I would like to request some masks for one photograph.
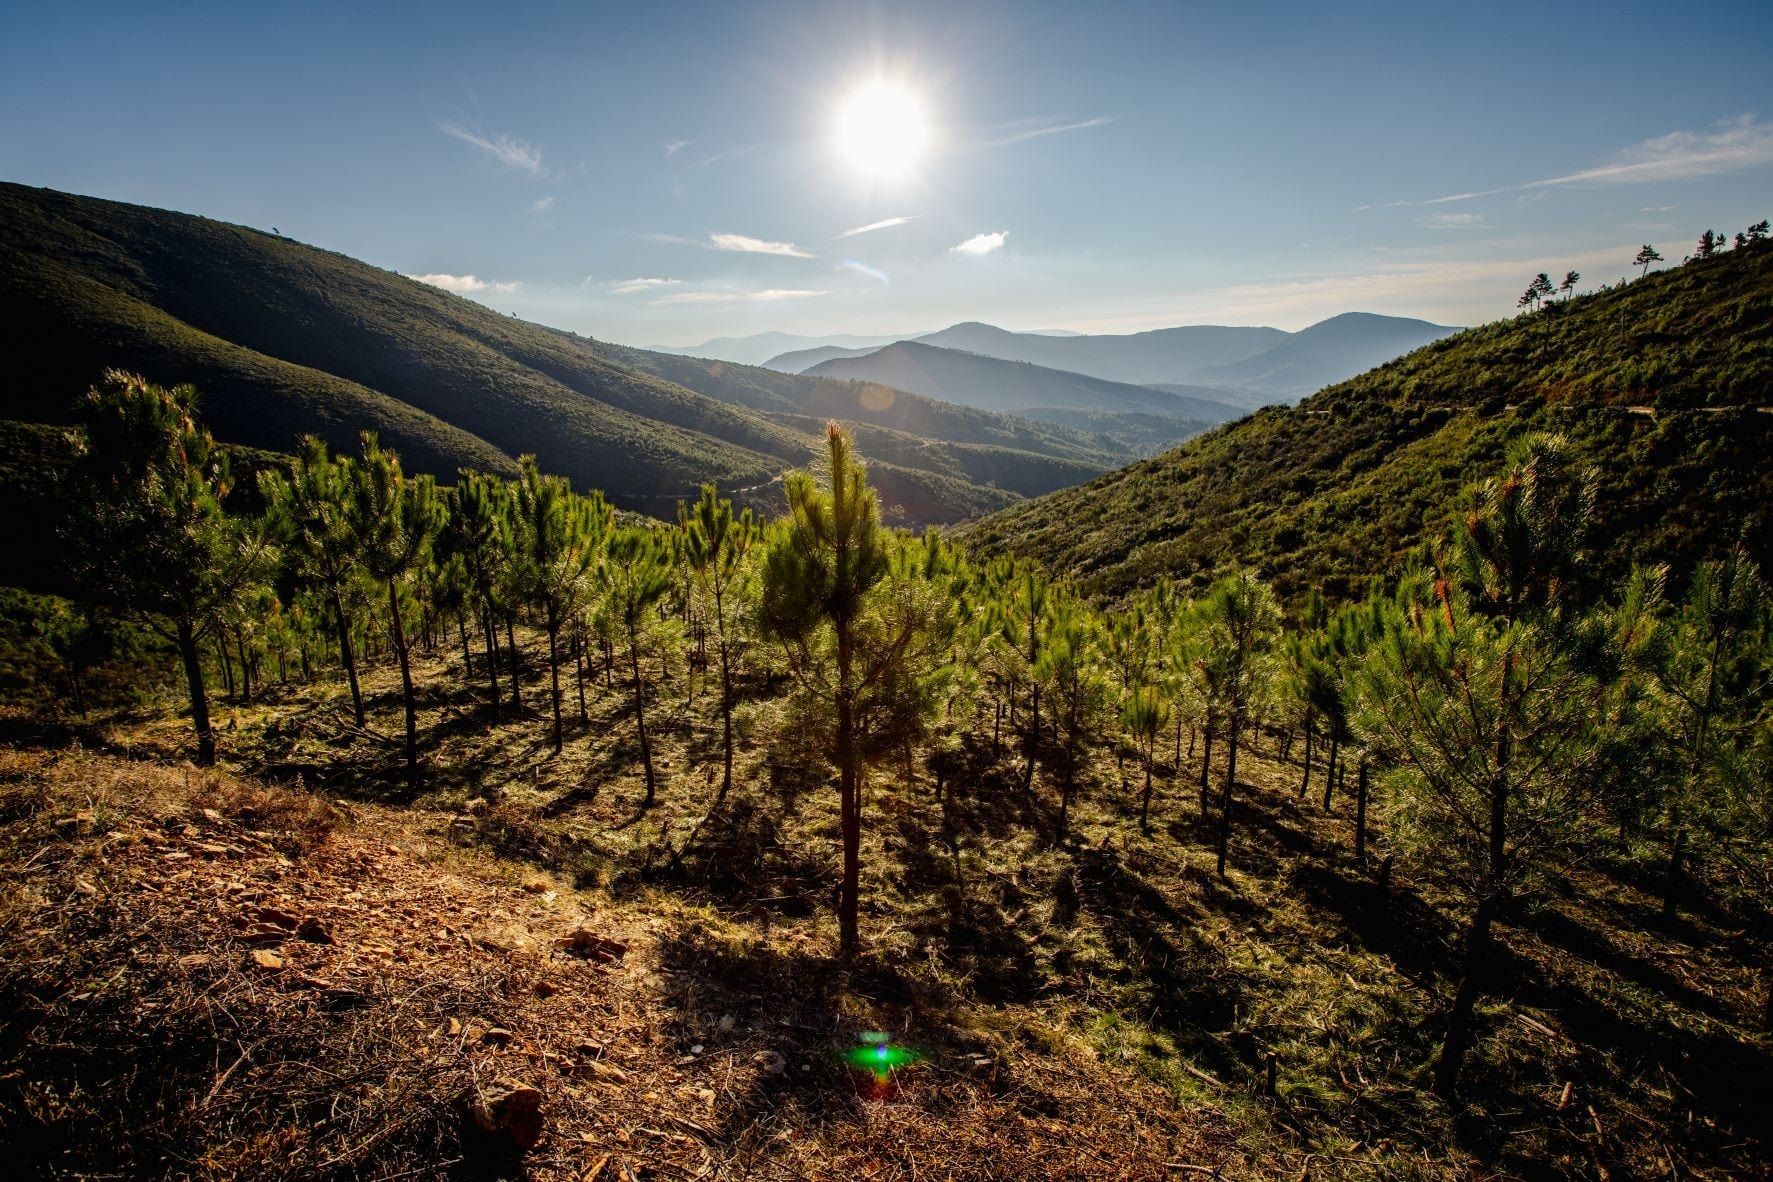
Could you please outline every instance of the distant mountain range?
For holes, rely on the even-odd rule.
[[[1327,384],[1346,379],[1458,330],[1425,321],[1349,312],[1292,333],[1265,327],[1187,326],[1123,335],[1054,335],[1012,332],[971,321],[912,339],[919,344],[1045,367],[1107,381],[1190,393],[1205,390],[1204,397],[1249,409],[1274,401],[1290,402]],[[763,362],[766,367],[794,373],[829,372],[828,363],[863,358],[883,346],[822,339],[818,344],[776,355]],[[972,405],[983,405],[984,393],[974,398],[952,388],[948,397]]]
[[[864,351],[904,339],[913,339],[926,334],[920,332],[891,335],[858,335],[806,336],[780,332],[767,332],[741,337],[719,337],[691,346],[651,346],[649,351],[756,365],[789,351],[800,351],[817,347],[849,348]],[[801,372],[784,368],[783,372]]]
[[[1215,396],[1217,391],[1186,387],[1171,390],[1109,381],[1073,372],[930,345],[920,341],[909,341],[826,360],[806,371],[807,376],[876,382],[965,406],[1054,423],[1097,434],[1119,446],[1142,452],[1179,442],[1213,425],[1243,416],[1248,409]]]

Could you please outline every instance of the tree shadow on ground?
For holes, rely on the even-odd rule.
[[[761,1061],[778,1065],[780,1070],[754,1069],[734,1081],[714,1131],[720,1144],[741,1166],[786,1132],[818,1131],[845,1124],[867,1125],[871,1108],[906,1091],[925,1112],[959,1117],[970,1094],[966,1089],[926,1088],[925,1068],[915,1065],[889,1075],[850,1066],[845,1054],[874,1046],[862,1036],[877,1031],[937,1069],[985,1051],[982,1042],[952,1020],[956,1000],[890,963],[866,957],[846,966],[821,949],[782,949],[762,940],[692,928],[673,935],[660,948],[669,1018],[659,1031],[667,1046],[687,1056],[704,1047],[713,1062],[725,1050],[750,1067]]]

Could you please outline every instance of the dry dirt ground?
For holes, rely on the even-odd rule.
[[[906,1043],[907,1005],[865,1001],[841,975],[821,971],[822,951],[763,943],[717,923],[604,903],[568,885],[463,848],[435,818],[374,805],[334,806],[220,776],[96,755],[10,752],[0,762],[9,853],[1,922],[9,968],[1,1134],[45,1172],[107,1176],[280,1177],[504,1176],[561,1179],[680,1177],[1120,1178],[1169,1176],[1168,1161],[1210,1165],[1233,1153],[1209,1112],[1179,1113],[1163,1089],[1079,1053],[1012,1068],[984,1044],[913,1045],[926,1057],[882,1083],[842,1061],[860,1033],[878,1030]],[[541,1092],[542,1138],[520,1162],[463,1116],[475,1089],[514,1080]],[[575,951],[570,938],[583,930],[604,943]]]
[[[1351,856],[1351,802],[1296,797],[1299,772],[1269,742],[1242,757],[1231,876],[1211,874],[1212,830],[1199,819],[1193,755],[1161,768],[1150,834],[1136,822],[1137,768],[1104,752],[1076,809],[1073,839],[1057,841],[1052,786],[1022,793],[1014,751],[991,752],[989,715],[939,796],[925,760],[876,770],[867,796],[862,959],[842,967],[834,953],[835,793],[792,771],[795,752],[764,686],[747,683],[735,793],[717,809],[718,726],[706,687],[676,671],[651,704],[662,775],[659,807],[643,811],[626,695],[592,681],[582,721],[569,675],[565,751],[554,756],[533,666],[522,710],[490,711],[483,683],[443,651],[419,663],[424,783],[410,793],[399,770],[397,675],[383,663],[366,672],[369,728],[354,728],[341,685],[278,686],[254,704],[217,703],[228,772],[198,773],[181,760],[188,722],[157,711],[68,732],[0,718],[0,934],[0,1150],[34,1176],[248,1178],[1493,1178],[1767,1177],[1773,1047],[1761,1025],[1766,947],[1755,915],[1694,899],[1679,924],[1660,925],[1646,860],[1622,848],[1555,875],[1543,899],[1505,924],[1464,1112],[1448,1112],[1427,1090],[1461,912],[1399,866],[1388,887],[1377,882],[1382,816],[1367,866]],[[468,1114],[478,1098],[484,1124],[521,1130],[527,1100],[540,1100],[541,1138],[523,1155]],[[912,1058],[885,1076],[845,1061],[872,1033]]]

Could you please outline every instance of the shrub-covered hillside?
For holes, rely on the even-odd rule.
[[[69,421],[74,401],[109,367],[137,370],[163,383],[193,383],[202,394],[204,415],[222,441],[287,452],[307,432],[349,449],[361,430],[374,430],[415,469],[448,478],[461,466],[514,473],[518,454],[531,453],[582,488],[599,487],[622,507],[664,514],[705,479],[774,505],[773,477],[806,460],[825,416],[918,433],[936,444],[929,453],[906,447],[878,468],[889,514],[908,522],[947,521],[991,510],[1101,472],[1124,458],[1076,432],[930,402],[910,394],[620,349],[499,314],[482,305],[340,255],[259,231],[193,216],[14,185],[0,185],[0,316],[9,327],[15,380],[0,419],[36,423]]]
[[[1449,337],[1288,408],[1270,408],[1095,482],[1013,507],[965,530],[974,547],[1033,556],[1111,595],[1152,583],[1160,574],[1200,579],[1231,560],[1255,565],[1290,599],[1318,586],[1331,596],[1356,593],[1372,574],[1396,573],[1409,549],[1438,532],[1459,488],[1496,470],[1510,440],[1536,430],[1558,430],[1599,473],[1599,511],[1609,572],[1622,572],[1632,561],[1668,561],[1679,569],[1728,547],[1740,533],[1763,564],[1772,542],[1765,511],[1773,492],[1773,245],[1761,242]]]

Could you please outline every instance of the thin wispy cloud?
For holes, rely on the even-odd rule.
[[[1678,131],[1644,141],[1623,151],[1610,163],[1520,184],[1435,198],[1423,204],[1446,204],[1499,194],[1586,184],[1627,184],[1675,181],[1753,169],[1773,164],[1773,125],[1762,122],[1754,115],[1742,115],[1707,131]]]
[[[695,240],[684,236],[658,232],[643,234],[645,240],[668,245],[695,245]]]
[[[654,290],[679,284],[681,280],[665,277],[640,277],[617,282],[609,289],[612,294],[630,294]]]
[[[884,285],[890,285],[891,281],[887,273],[876,267],[858,260],[846,259],[838,264],[838,269],[850,271],[871,278]]]
[[[998,231],[977,234],[950,248],[950,253],[974,256],[982,256],[1001,250],[1005,245],[1008,235],[1008,231]]]
[[[502,134],[488,138],[453,123],[443,123],[438,126],[442,132],[472,146],[505,166],[537,176],[546,175],[541,150],[537,147]]]
[[[916,215],[889,218],[846,230],[834,236],[833,241],[906,224],[916,219]]]
[[[557,198],[551,194],[538,199],[529,208],[530,214],[538,216],[545,215],[553,210],[557,203]]]
[[[677,153],[692,145],[693,141],[683,140],[673,140],[668,142],[664,146],[664,155],[668,158],[675,156]]]
[[[1071,122],[1040,122],[1034,127],[1023,126],[1020,130],[1013,130],[997,138],[985,141],[983,147],[1005,146],[1038,138],[1099,127],[1114,122],[1114,118],[1104,116]]]
[[[522,287],[519,281],[484,281],[473,275],[453,275],[446,272],[404,276],[410,279],[459,294],[469,294],[489,290],[499,294],[510,294]]]
[[[708,238],[708,248],[721,251],[764,254],[801,258],[816,257],[791,243],[770,241],[740,234],[728,233],[709,233]]]
[[[1486,228],[1486,220],[1483,214],[1464,212],[1438,212],[1416,219],[1419,223],[1430,229],[1449,230],[1466,230]]]
[[[755,291],[698,291],[671,293],[648,302],[656,306],[686,305],[756,301],[761,302],[819,297],[830,293],[826,290],[792,289],[766,289]]]
[[[1655,206],[1643,207],[1637,212],[1644,213],[1662,213],[1674,211],[1677,207],[1673,205]]]

